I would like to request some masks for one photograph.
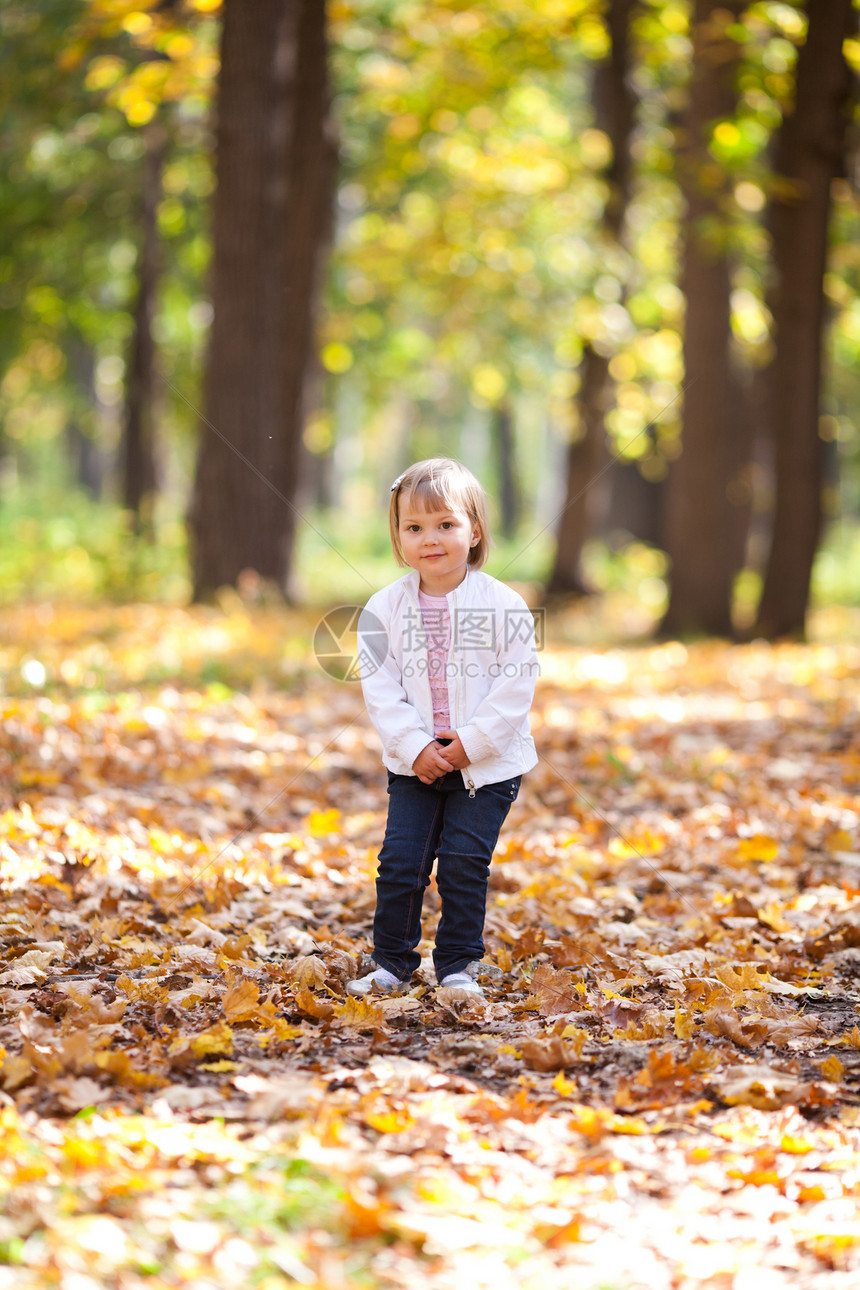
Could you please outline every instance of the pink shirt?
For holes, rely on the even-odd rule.
[[[424,627],[427,638],[428,670],[433,707],[434,736],[451,727],[446,669],[451,633],[450,615],[446,595],[432,596],[418,589],[418,598]]]

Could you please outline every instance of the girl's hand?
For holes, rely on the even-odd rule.
[[[425,747],[413,763],[412,768],[419,780],[426,784],[431,784],[453,768],[441,754],[449,749],[444,749],[434,740]]]
[[[449,738],[452,742],[448,745],[440,748],[440,753],[449,764],[449,769],[463,769],[470,764],[470,760],[466,754],[457,732],[453,730],[439,732],[439,738]]]

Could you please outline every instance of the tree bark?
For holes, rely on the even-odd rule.
[[[96,441],[93,410],[97,405],[95,377],[95,355],[92,347],[76,328],[71,328],[66,347],[70,375],[74,384],[74,396],[65,430],[66,442],[75,482],[92,500],[99,501],[102,495],[106,465],[103,454]]]
[[[858,15],[850,0],[816,0],[807,7],[809,25],[806,39],[798,54],[794,107],[785,117],[777,135],[774,162],[776,184],[769,211],[774,281],[769,303],[773,320],[774,356],[766,375],[766,415],[775,457],[776,497],[771,544],[755,631],[766,638],[804,635],[813,561],[820,536],[824,443],[819,434],[822,356],[825,309],[823,286],[831,205],[831,187],[843,157],[853,80],[843,54],[843,41],[857,30]]]
[[[677,165],[678,179],[685,202],[681,284],[686,303],[684,342],[685,395],[681,455],[671,464],[667,484],[667,549],[671,564],[669,605],[661,627],[662,634],[704,634],[732,636],[732,583],[744,557],[743,495],[736,482],[747,461],[748,446],[741,387],[732,361],[730,314],[731,267],[727,242],[729,231],[724,211],[730,179],[711,156],[708,147],[714,122],[733,115],[738,101],[734,81],[740,47],[726,31],[743,10],[742,0],[695,0],[693,20],[693,70]]]
[[[140,247],[138,265],[138,287],[133,312],[133,330],[127,366],[121,453],[121,481],[123,505],[133,516],[134,527],[137,532],[152,535],[153,507],[157,484],[154,407],[156,395],[156,349],[152,330],[160,271],[160,248],[157,223],[157,210],[162,190],[162,177],[166,140],[162,123],[156,118],[144,131],[145,151],[144,155]]]
[[[510,403],[504,401],[492,410],[491,435],[498,475],[498,491],[500,511],[500,533],[506,538],[512,537],[516,530],[520,512],[520,497],[515,458],[515,438],[513,430],[513,416]]]
[[[609,360],[586,339],[580,369],[580,386],[577,401],[580,436],[571,443],[568,450],[566,502],[559,524],[555,559],[546,590],[551,596],[582,595],[588,592],[580,569],[584,542],[595,530],[597,515],[603,509],[607,484],[594,485],[594,476],[607,459],[605,417],[612,407],[614,385],[609,374]],[[630,143],[635,123],[636,99],[629,81],[632,55],[630,36],[631,15],[638,0],[610,0],[605,16],[610,38],[610,53],[595,71],[593,94],[596,125],[611,139],[612,155],[604,175],[609,190],[602,217],[604,241],[610,245],[620,243],[630,195],[631,173]]]
[[[567,464],[566,506],[561,518],[555,561],[546,589],[547,597],[556,598],[571,595],[583,596],[589,592],[581,571],[581,558],[584,544],[594,528],[594,519],[599,497],[594,481],[607,459],[605,419],[613,398],[613,388],[608,372],[609,360],[588,345],[584,351],[581,367],[580,410],[581,435],[569,445]]]
[[[303,416],[303,388],[310,350],[321,255],[329,224],[335,155],[329,124],[324,0],[225,0],[217,129],[217,185],[214,203],[213,292],[214,315],[205,379],[205,411],[190,518],[195,599],[208,599],[220,586],[237,584],[248,569],[288,593],[296,520],[294,507]]]

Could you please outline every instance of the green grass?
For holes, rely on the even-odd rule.
[[[190,596],[187,533],[180,514],[160,518],[154,543],[134,534],[130,516],[115,504],[95,502],[73,488],[58,484],[21,483],[0,500],[0,604],[46,601],[186,604]],[[403,573],[391,553],[386,512],[380,507],[358,518],[347,510],[333,511],[308,510],[297,526],[296,584],[302,603],[311,606],[364,602],[370,593]],[[584,553],[585,574],[596,592],[629,596],[659,616],[665,606],[667,565],[664,553],[636,541],[615,552],[602,541],[589,542]],[[860,524],[846,520],[832,525],[817,556],[813,574],[812,605],[860,606]],[[536,532],[531,523],[507,540],[497,536],[486,570],[511,582],[543,584],[551,566],[553,553],[552,531]],[[760,590],[760,575],[746,569],[736,580],[738,618],[750,618]]]

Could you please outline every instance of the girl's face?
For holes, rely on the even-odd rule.
[[[408,496],[401,504],[399,518],[399,535],[404,557],[408,565],[420,573],[420,590],[439,595],[454,589],[464,579],[470,550],[480,539],[480,530],[463,510],[425,510]]]

